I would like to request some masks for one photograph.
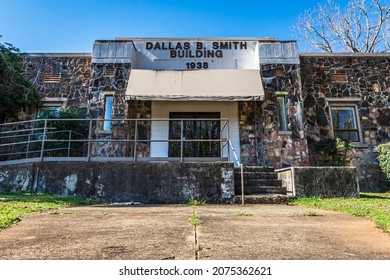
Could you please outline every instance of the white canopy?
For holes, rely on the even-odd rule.
[[[259,70],[239,70],[235,69],[229,70],[189,70],[185,71],[179,70],[145,70],[133,69],[131,72],[126,92],[126,100],[154,100],[167,101],[169,100],[186,101],[253,101],[264,100],[264,92]]]

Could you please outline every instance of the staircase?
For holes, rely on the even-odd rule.
[[[282,181],[277,179],[277,175],[274,170],[274,168],[258,166],[244,166],[244,202],[247,204],[266,204],[287,203],[293,199],[292,195],[287,195],[287,191],[286,188],[282,187]],[[235,185],[235,192],[234,203],[241,203],[241,171],[240,167],[235,167],[234,171]]]

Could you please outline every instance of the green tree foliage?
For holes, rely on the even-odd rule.
[[[30,82],[21,74],[22,56],[19,49],[8,43],[0,43],[0,123],[11,121],[20,120],[21,113],[30,114],[38,108],[40,104],[40,98],[36,89],[31,82]]]
[[[54,127],[58,131],[71,131],[76,132],[80,134],[85,134],[87,130],[87,126],[86,121],[80,121],[81,116],[80,110],[72,107],[61,108],[57,107],[58,108],[49,107],[47,108],[42,108],[39,113],[37,118],[38,120],[42,119],[49,119],[46,124],[50,127]],[[43,127],[44,123],[42,122],[38,122],[38,127]]]
[[[80,120],[81,111],[71,107],[61,108],[56,108],[50,107],[48,108],[42,108],[39,113],[36,124],[36,128],[43,128],[46,120],[47,134],[47,139],[52,141],[45,142],[45,149],[59,150],[63,149],[66,153],[69,146],[73,152],[82,150],[83,142],[79,141],[69,143],[68,140],[82,140],[86,138],[88,134],[87,124],[87,120]]]
[[[390,142],[377,146],[377,148],[376,148],[379,153],[378,159],[382,170],[386,175],[389,180],[390,180]]]

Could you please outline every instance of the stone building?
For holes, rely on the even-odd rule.
[[[236,150],[237,160],[247,166],[267,166],[277,168],[296,166],[319,165],[318,158],[312,156],[311,144],[327,137],[337,137],[351,141],[354,146],[349,156],[351,166],[356,166],[359,172],[360,190],[365,191],[379,191],[387,189],[385,179],[378,166],[376,145],[390,141],[390,54],[325,54],[299,53],[296,41],[277,41],[271,38],[156,38],[120,38],[115,40],[94,41],[92,54],[26,54],[23,69],[27,78],[34,82],[43,98],[43,106],[50,108],[76,107],[82,118],[103,120],[94,122],[95,141],[91,150],[91,156],[102,157],[133,157],[138,160],[161,160],[175,158],[205,161],[226,159],[230,155],[230,161],[234,161],[232,150]],[[111,139],[134,141],[134,145],[128,142],[116,142]],[[183,138],[187,141],[182,147],[178,144]],[[195,141],[206,138],[211,141]]]

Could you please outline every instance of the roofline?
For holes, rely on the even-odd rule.
[[[378,53],[328,53],[322,52],[324,53],[299,53],[299,56],[302,57],[390,57],[390,52]]]
[[[383,53],[299,53],[299,57],[390,57],[390,52],[385,52]],[[92,53],[23,53],[20,55],[27,57],[92,57]],[[109,40],[97,40],[94,42],[117,42],[123,40],[115,40],[117,41]],[[276,42],[285,42],[283,43],[292,42],[297,42],[295,41],[273,41]],[[139,40],[150,40],[147,38],[143,39],[136,39]],[[153,38],[153,40],[160,40],[157,38]],[[188,38],[183,38],[182,40],[186,40]],[[200,38],[196,40],[204,40]],[[209,41],[214,40],[209,38]],[[160,38],[163,39],[168,39],[166,38]],[[247,39],[242,40],[246,41]],[[224,40],[228,40],[227,38]],[[176,39],[171,39],[174,40]]]
[[[22,53],[22,56],[31,57],[91,57],[92,55],[92,53]]]
[[[164,40],[181,41],[216,41],[214,40],[223,41],[221,40],[228,41],[276,41],[276,37],[171,37],[144,37],[139,38],[125,37],[117,37],[116,36],[115,41],[160,41]],[[96,40],[99,41],[105,41],[103,40]]]

